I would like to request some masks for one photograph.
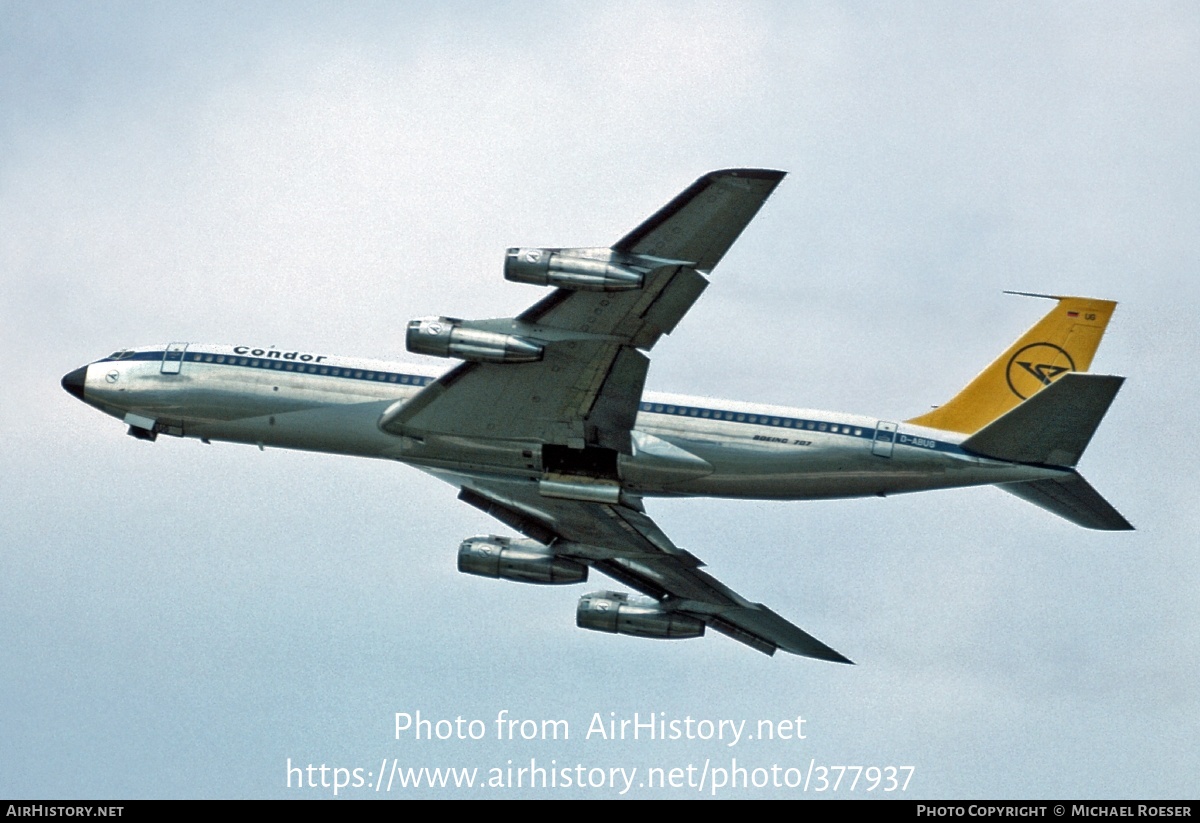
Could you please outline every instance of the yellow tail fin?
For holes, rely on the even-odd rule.
[[[972,434],[1021,403],[1067,372],[1088,370],[1115,307],[1116,302],[1078,297],[1052,297],[1058,301],[1055,307],[947,403],[906,422],[939,429]]]

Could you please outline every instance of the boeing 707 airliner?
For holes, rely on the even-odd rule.
[[[541,584],[583,583],[592,567],[641,594],[597,590],[580,598],[575,619],[581,628],[652,638],[698,638],[708,627],[770,655],[779,650],[835,662],[851,661],[765,606],[740,596],[705,571],[699,558],[674,544],[645,512],[647,496],[696,496],[790,500],[859,497],[992,484],[1088,529],[1123,530],[1133,527],[1074,469],[1124,378],[1086,373],[1116,303],[1056,295],[1051,311],[947,403],[909,421],[644,392],[650,350],[662,334],[671,332],[708,285],[708,276],[785,175],[773,170],[737,169],[707,173],[610,248],[509,248],[503,270],[508,280],[554,289],[518,317],[483,320],[431,316],[410,321],[405,341],[410,352],[463,361],[449,370],[251,344],[213,345],[180,342],[118,351],[63,376],[62,386],[76,398],[124,422],[130,435],[148,442],[164,435],[397,460],[417,467],[459,488],[459,496],[522,536],[477,536],[461,542],[457,567],[470,574]]]

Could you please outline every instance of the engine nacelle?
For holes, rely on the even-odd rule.
[[[478,536],[463,541],[458,552],[458,568],[460,572],[487,577],[542,584],[569,584],[587,581],[589,568],[581,563],[555,555],[550,548],[531,540],[506,538],[495,536]]]
[[[466,327],[461,319],[442,317],[427,317],[411,320],[408,325],[406,337],[406,347],[410,352],[441,357],[452,357],[475,362],[502,363],[521,363],[538,361],[542,358],[544,349],[542,345],[520,336]]]
[[[683,639],[703,636],[705,629],[704,622],[694,617],[665,609],[657,601],[647,597],[632,597],[628,594],[603,591],[586,594],[579,600],[576,623],[578,627],[599,631],[642,637],[665,639]]]
[[[511,281],[546,286],[553,286],[571,290],[600,291],[608,292],[640,289],[643,284],[643,275],[629,268],[615,264],[610,261],[571,256],[554,249],[510,248],[507,252],[504,269],[505,278]]]

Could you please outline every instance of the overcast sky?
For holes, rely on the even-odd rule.
[[[907,797],[1195,797],[1200,732],[1196,437],[1200,232],[1200,9],[1194,3],[189,3],[1,3],[0,23],[0,349],[3,353],[0,568],[0,797],[327,797],[332,789],[288,788],[287,761],[377,772],[385,758],[411,767],[639,769],[631,797],[697,797],[696,788],[642,788],[647,768],[914,766]],[[402,332],[414,315],[509,316],[542,295],[500,276],[508,245],[607,246],[707,170],[733,166],[779,168],[790,174],[720,266],[692,314],[654,350],[647,388],[906,419],[949,397],[1048,308],[1002,289],[1085,295],[1120,301],[1092,370],[1129,376],[1079,469],[1139,530],[1132,533],[1087,532],[993,488],[839,502],[647,501],[657,523],[732,588],[776,610],[858,663],[852,667],[757,653],[724,637],[661,643],[575,629],[577,596],[604,586],[545,588],[467,577],[454,570],[459,540],[506,528],[455,500],[455,490],[400,464],[162,438],[148,445],[60,390],[60,375],[118,348],[190,339],[406,360]],[[631,718],[804,722],[804,740],[605,740],[586,734],[593,716]],[[486,722],[485,740],[395,740],[396,712]],[[496,741],[496,714],[569,723],[569,741]],[[609,788],[394,790],[391,795],[615,797]],[[808,797],[800,788],[722,789],[717,796]]]

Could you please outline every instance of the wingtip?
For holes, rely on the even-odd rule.
[[[813,638],[813,642],[817,645],[806,644],[803,648],[783,648],[798,656],[834,663],[852,665],[857,665],[854,661]]]
[[[728,168],[711,172],[706,176],[711,178],[720,177],[736,177],[754,179],[772,180],[777,182],[786,176],[787,172],[780,170],[752,168]]]

